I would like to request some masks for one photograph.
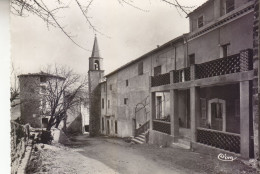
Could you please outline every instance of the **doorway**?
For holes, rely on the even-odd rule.
[[[226,132],[226,101],[221,99],[216,98],[208,101],[208,118],[208,122],[211,128],[212,129]]]
[[[107,121],[107,132],[106,132],[108,136],[110,133],[110,124],[108,119]]]

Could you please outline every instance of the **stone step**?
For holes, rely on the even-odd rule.
[[[190,148],[190,146],[187,146],[187,145],[176,142],[177,143],[172,143],[172,145],[170,146],[174,147],[178,147],[189,150]]]
[[[145,143],[135,138],[131,140],[133,141],[132,142],[139,144],[141,144]]]
[[[178,143],[183,144],[190,147],[191,146],[191,142],[189,140],[185,139],[178,139]]]
[[[134,138],[137,139],[140,141],[145,142],[145,138],[139,137],[140,136]]]
[[[145,139],[145,135],[142,135],[142,134],[137,137],[140,137]]]

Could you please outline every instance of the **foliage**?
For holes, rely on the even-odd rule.
[[[65,67],[60,67],[56,66],[53,68],[50,67],[46,69],[47,74],[50,74],[49,78],[47,78],[45,83],[41,86],[40,94],[42,99],[41,104],[42,111],[42,115],[49,116],[47,130],[50,130],[54,126],[57,128],[62,121],[66,122],[67,111],[74,108],[78,106],[80,101],[78,96],[81,90],[86,90],[87,81],[86,77],[81,77],[80,75],[76,74],[70,69]]]

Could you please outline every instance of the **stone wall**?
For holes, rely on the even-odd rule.
[[[21,125],[17,123],[13,122],[11,122],[11,173],[13,174],[17,173],[18,169],[22,159],[23,159],[28,141],[29,139],[29,125]]]

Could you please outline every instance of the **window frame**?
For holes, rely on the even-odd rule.
[[[235,8],[235,0],[226,0],[225,3],[225,14],[227,14],[234,10]],[[227,4],[228,6],[228,2],[230,2],[229,6],[230,5],[228,8]]]
[[[197,20],[197,27],[200,28],[204,26],[204,15],[200,15]],[[200,18],[202,18],[201,24],[200,22]]]
[[[138,75],[143,75],[144,74],[143,71],[143,62],[144,61],[138,63]]]

